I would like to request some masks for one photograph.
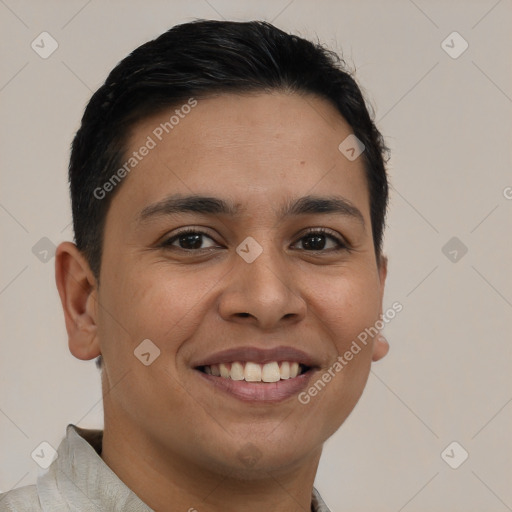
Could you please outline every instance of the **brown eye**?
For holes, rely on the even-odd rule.
[[[299,241],[302,243],[302,249],[308,251],[314,251],[329,252],[339,250],[347,250],[348,248],[346,244],[339,238],[323,229],[317,229],[309,232],[301,237]],[[331,247],[328,247],[330,243]]]
[[[198,250],[205,249],[217,246],[217,245],[206,247],[202,246],[205,241],[204,238],[211,240],[213,243],[213,239],[205,233],[197,230],[185,230],[171,237],[163,242],[162,246],[166,248],[174,248],[193,251]]]

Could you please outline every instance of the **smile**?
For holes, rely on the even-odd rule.
[[[231,363],[222,363],[203,366],[198,369],[208,375],[238,381],[272,383],[282,380],[292,379],[308,371],[309,367],[294,361],[274,361],[263,364],[259,364],[254,362],[244,362],[236,361]]]
[[[313,374],[320,370],[321,364],[319,358],[297,348],[293,346],[281,346],[264,348],[253,346],[240,346],[201,356],[191,362],[191,366],[203,384],[216,394],[220,393],[228,395],[242,401],[254,403],[277,403],[291,398],[305,389]]]

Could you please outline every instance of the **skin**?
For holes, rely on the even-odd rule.
[[[385,256],[377,263],[372,237],[368,190],[361,157],[349,162],[337,148],[352,130],[331,104],[317,97],[280,93],[264,93],[256,95],[223,95],[198,101],[198,105],[145,157],[116,190],[106,220],[99,288],[84,257],[70,241],[59,245],[56,255],[56,280],[65,315],[70,352],[83,361],[103,355],[104,367],[102,378],[105,420],[102,458],[128,487],[154,510],[249,511],[273,510],[277,502],[281,511],[309,511],[313,484],[324,442],[340,427],[359,399],[368,378],[371,362],[381,359],[389,349],[385,338],[375,338],[307,405],[300,404],[296,395],[279,403],[246,403],[206,385],[190,364],[203,356],[228,348],[250,345],[265,348],[288,344],[315,356],[320,366],[311,382],[315,382],[365,329],[380,319],[387,264]],[[208,195],[232,201],[243,210],[238,216],[183,213],[138,224],[137,215],[145,207],[175,193]],[[339,214],[311,214],[279,219],[275,210],[291,199],[313,194],[323,196],[341,195],[361,212],[365,223]],[[185,252],[175,240],[173,250],[158,245],[184,227],[199,227],[209,235],[203,238],[204,253]],[[332,251],[337,242],[326,236],[324,249],[315,252],[303,247],[307,228],[325,228],[348,241],[352,250]],[[134,126],[128,153],[138,149],[169,113],[165,111]],[[263,253],[249,265],[234,250],[249,235],[261,245]],[[150,339],[161,350],[160,356],[147,367],[132,352],[145,339]],[[251,466],[239,456],[248,450],[256,460]]]

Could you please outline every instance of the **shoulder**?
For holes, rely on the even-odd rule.
[[[33,512],[42,511],[42,510],[38,496],[36,484],[14,489],[0,495],[0,512]]]

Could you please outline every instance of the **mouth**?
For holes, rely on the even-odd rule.
[[[205,374],[235,381],[270,383],[296,378],[298,376],[304,374],[311,369],[309,366],[293,361],[274,361],[261,364],[250,362],[235,361],[231,363],[224,363],[200,366],[196,368]]]
[[[305,353],[290,347],[278,347],[274,349],[261,349],[248,347],[244,349],[231,349],[212,355],[192,366],[203,382],[216,392],[221,391],[243,401],[269,403],[280,402],[297,394],[307,386],[311,377],[320,367],[317,361]]]

